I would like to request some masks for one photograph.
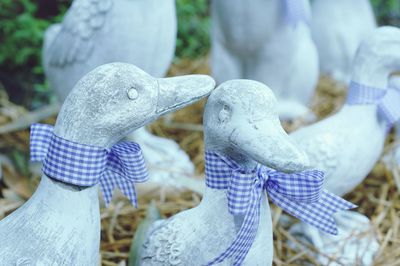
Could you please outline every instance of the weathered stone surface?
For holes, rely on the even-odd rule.
[[[204,75],[193,75],[162,79],[154,78],[135,66],[122,63],[113,63],[97,68],[83,77],[74,88],[64,103],[57,120],[55,128],[55,133],[62,138],[79,143],[107,148],[111,147],[129,133],[157,119],[159,116],[186,106],[209,94],[215,85],[213,79]],[[0,265],[9,266],[14,265],[18,262],[23,265],[99,265],[100,225],[98,191],[97,186],[86,188],[73,186],[54,181],[44,175],[37,190],[28,202],[0,222]],[[137,93],[137,98],[129,97]]]
[[[277,102],[271,90],[261,83],[248,80],[233,80],[221,84],[210,96],[207,103],[204,116],[205,138],[206,149],[231,157],[246,169],[253,169],[257,162],[282,171],[300,171],[308,167],[308,157],[298,149],[281,127],[277,111]],[[243,216],[234,216],[229,213],[226,191],[206,188],[203,199],[198,207],[179,213],[168,220],[161,220],[154,223],[143,246],[141,265],[204,265],[224,251],[233,241],[243,222]],[[243,265],[272,265],[273,250],[271,213],[265,194],[260,205],[260,221],[256,238],[245,260]],[[226,260],[221,265],[232,265],[233,260]]]

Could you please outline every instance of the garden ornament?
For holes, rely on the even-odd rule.
[[[165,113],[174,111],[190,104],[209,94],[215,85],[212,78],[202,75],[195,75],[160,79],[154,78],[135,66],[123,63],[111,63],[97,68],[86,75],[79,81],[65,101],[61,110],[54,128],[48,125],[33,125],[31,132],[31,156],[33,160],[43,160],[43,176],[38,188],[30,200],[0,222],[0,265],[99,265],[100,223],[98,192],[98,182],[102,190],[105,199],[108,203],[116,186],[135,204],[136,198],[133,183],[146,181],[147,175],[139,145],[129,142],[118,142],[127,134],[153,121]]]
[[[74,0],[62,23],[51,26],[46,33],[43,54],[45,72],[51,87],[55,89],[62,102],[79,79],[85,74],[100,65],[115,62],[124,62],[136,65],[154,77],[164,77],[174,56],[177,26],[174,0]],[[172,177],[194,175],[194,167],[188,156],[174,141],[152,135],[143,128],[135,131],[127,138],[140,144],[149,169],[150,183],[154,183],[179,187],[181,185]]]
[[[205,110],[204,118],[206,157],[206,188],[202,201],[197,207],[180,213],[166,220],[159,220],[150,227],[147,240],[142,243],[140,265],[271,265],[273,253],[271,214],[266,194],[276,204],[294,216],[311,224],[328,233],[337,234],[335,223],[331,215],[337,211],[353,208],[354,205],[322,189],[324,173],[314,170],[306,170],[309,164],[307,156],[299,149],[282,128],[277,114],[277,102],[271,90],[265,85],[259,82],[248,80],[233,80],[222,83],[209,97]]]
[[[212,39],[211,60],[212,74],[218,83],[231,79],[240,78],[253,79],[264,83],[272,88],[279,101],[279,114],[282,119],[290,119],[307,114],[309,111],[307,106],[313,94],[319,77],[317,50],[312,40],[309,27],[310,13],[309,0],[254,0],[250,1],[232,0],[211,1],[212,27]]]
[[[347,102],[339,112],[319,122],[295,131],[291,135],[308,155],[313,167],[320,169],[326,173],[325,188],[340,196],[350,192],[365,179],[381,156],[388,130],[400,117],[400,93],[388,87],[389,76],[394,72],[400,70],[400,30],[394,27],[382,27],[377,29],[360,45],[354,63],[353,72]],[[292,228],[292,233],[305,237],[324,254],[331,255],[344,265],[354,265],[359,262],[363,265],[372,265],[373,257],[378,250],[379,246],[368,219],[360,214],[351,212],[346,212],[335,216],[341,233],[336,237],[329,236],[315,231],[305,224],[299,224]],[[328,260],[326,256],[321,255],[318,259],[322,265],[326,264]]]
[[[369,0],[315,0],[312,5],[312,15],[311,26],[312,36],[318,50],[319,56],[320,72],[330,76],[337,81],[346,84],[350,82],[353,61],[358,47],[363,40],[377,27],[373,11]]]

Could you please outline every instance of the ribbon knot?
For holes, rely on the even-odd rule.
[[[284,17],[287,23],[290,25],[296,26],[299,22],[305,22],[308,26],[310,23],[310,17],[307,11],[307,9],[306,5],[309,5],[308,1],[296,0],[284,0],[284,13],[285,11]]]
[[[378,117],[386,122],[388,132],[396,122],[400,119],[400,91],[392,88],[384,89],[367,86],[353,81],[350,84],[348,98],[346,103],[351,105],[364,104],[377,104],[378,108]]]
[[[297,218],[320,229],[325,232],[332,234],[337,234],[338,232],[333,216],[337,211],[355,208],[356,206],[323,189],[324,177],[324,173],[316,170],[300,172],[300,173],[287,174],[259,165],[252,171],[247,171],[243,169],[233,160],[219,155],[213,152],[206,152],[206,186],[216,189],[227,189],[227,194],[229,211],[232,215],[245,214],[244,219],[241,227],[233,243],[221,254],[209,263],[209,265],[220,263],[226,259],[232,257],[234,258],[234,265],[241,265],[252,245],[258,230],[260,211],[260,202],[265,191],[273,202],[287,212]]]
[[[48,176],[54,179],[70,184],[81,186],[93,186],[99,182],[106,205],[110,203],[114,189],[118,187],[123,194],[127,196],[133,205],[137,206],[137,198],[133,183],[145,182],[148,178],[147,171],[142,153],[139,145],[132,142],[122,142],[118,143],[109,149],[81,144],[64,139],[58,136],[53,133],[53,126],[40,124],[34,124],[31,128],[30,142],[31,156],[31,161],[43,161],[43,172]]]

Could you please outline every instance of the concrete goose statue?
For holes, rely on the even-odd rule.
[[[99,265],[100,225],[98,193],[98,183],[100,182],[104,197],[110,198],[115,184],[135,203],[134,187],[131,181],[137,171],[144,171],[131,163],[124,165],[126,159],[114,155],[122,152],[126,156],[141,159],[139,155],[131,152],[132,146],[124,146],[119,142],[126,134],[147,124],[164,114],[188,105],[209,94],[216,84],[209,76],[197,75],[158,79],[154,78],[135,66],[123,63],[113,63],[98,67],[83,77],[74,88],[64,103],[57,120],[48,150],[41,146],[31,137],[32,157],[34,152],[45,152],[44,173],[38,188],[30,200],[0,222],[0,266],[19,265]],[[106,171],[105,166],[126,174],[122,179],[113,179],[114,175]],[[35,137],[49,140],[44,132],[48,127],[42,126]],[[95,184],[81,186],[89,181]]]
[[[115,62],[124,62],[136,65],[154,77],[164,77],[174,56],[177,26],[174,0],[74,0],[71,7],[66,14],[62,23],[51,26],[47,31],[43,51],[44,64],[45,72],[51,87],[55,89],[62,102],[80,78],[99,65]],[[160,183],[164,185],[179,186],[179,182],[175,181],[174,176],[190,175],[194,173],[194,167],[189,158],[174,141],[154,136],[143,128],[134,132],[129,138],[141,144],[146,161],[149,167],[150,182]]]
[[[272,239],[272,225],[270,209],[264,191],[266,190],[272,201],[293,215],[305,220],[327,232],[336,233],[334,222],[330,216],[337,211],[355,206],[325,191],[321,192],[323,181],[323,173],[318,171],[304,171],[308,166],[308,159],[302,151],[298,150],[281,126],[277,112],[277,102],[271,90],[265,84],[248,80],[232,80],[224,83],[214,90],[208,100],[204,115],[206,158],[206,188],[202,201],[197,207],[180,213],[166,220],[158,220],[151,226],[141,247],[139,265],[272,265],[273,248]],[[294,195],[296,191],[320,191],[315,195]],[[293,182],[298,185],[304,182],[305,187],[285,187],[284,183],[288,184]],[[302,216],[302,210],[309,213]],[[300,177],[293,172],[301,172]],[[277,171],[283,171],[293,174],[287,174]]]
[[[354,63],[352,78],[347,102],[338,113],[317,123],[300,129],[290,134],[308,155],[313,167],[320,169],[326,173],[325,188],[340,196],[350,192],[365,179],[380,157],[382,153],[388,128],[400,117],[400,111],[398,107],[400,100],[400,94],[392,89],[388,89],[389,76],[400,69],[400,30],[393,27],[383,27],[375,30],[359,47]],[[325,254],[334,256],[341,263],[345,265],[353,265],[359,263],[363,265],[372,265],[373,257],[379,247],[368,219],[363,215],[352,212],[345,212],[335,217],[341,233],[335,237],[322,234],[304,224],[296,224],[291,232],[305,238]],[[321,264],[326,264],[329,259],[323,256],[318,257]],[[364,234],[360,238],[359,234]]]
[[[279,111],[281,119],[290,119],[307,114],[309,111],[307,106],[314,92],[319,76],[317,50],[311,38],[311,34],[308,23],[311,18],[309,0],[255,0],[251,1],[231,0],[219,0],[211,2],[212,26],[212,39],[211,60],[212,74],[218,83],[231,79],[239,78],[252,79],[265,83],[272,88],[279,101]]]
[[[376,28],[376,23],[373,11],[369,0],[338,0],[334,1],[328,0],[314,0],[312,6],[312,17],[311,24],[312,36],[318,50],[320,62],[320,72],[330,76],[337,81],[346,84],[350,81],[353,61],[358,47],[363,40]]]

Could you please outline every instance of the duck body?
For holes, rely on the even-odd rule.
[[[386,119],[380,115],[380,106],[386,96],[392,97],[389,93],[388,83],[390,75],[400,69],[399,59],[396,52],[399,48],[400,31],[393,27],[382,27],[377,29],[367,38],[362,42],[355,57],[348,101],[339,112],[321,121],[293,132],[291,135],[307,153],[313,166],[325,171],[326,177],[325,188],[339,195],[343,195],[350,192],[366,178],[382,154],[387,133],[388,123]],[[361,214],[349,211],[335,216],[339,226],[339,236],[333,236],[323,235],[304,223],[294,225],[290,230],[292,234],[313,245],[323,254],[327,254],[335,257],[337,261],[332,265],[353,265],[359,263],[363,265],[372,265],[376,254],[379,249],[379,244],[369,219]],[[328,264],[327,257],[316,254],[317,260],[322,264]],[[367,102],[368,90],[378,93]]]
[[[225,0],[212,2],[212,17],[213,21],[211,61],[213,75],[219,83],[229,79],[240,78],[253,79],[265,83],[272,87],[280,103],[279,109],[282,119],[290,119],[308,112],[307,106],[312,96],[318,80],[318,56],[316,47],[311,38],[311,34],[306,20],[310,15],[309,2],[305,0],[300,3],[305,9],[304,20],[292,24],[285,21],[285,7],[283,1],[269,0],[258,0],[251,3],[245,3],[241,1],[233,1]]]
[[[386,137],[386,131],[385,124],[380,122],[378,118],[376,106],[361,105],[353,106],[346,105],[336,114],[315,124],[300,129],[290,134],[297,143],[308,155],[313,168],[320,169],[326,173],[325,187],[329,190],[336,194],[341,196],[350,192],[360,183],[361,183],[371,170],[382,154]]]
[[[241,225],[242,219],[235,218],[229,212],[226,191],[206,188],[202,202],[197,207],[177,214],[169,219],[156,222],[150,230],[146,242],[145,241],[140,265],[205,265],[226,249],[231,244]],[[260,209],[260,223],[259,232],[246,258],[242,265],[272,265],[273,252],[272,231],[268,229],[272,227],[271,215],[267,200],[264,195]],[[234,261],[228,259],[219,265],[232,265]]]
[[[334,79],[345,84],[350,81],[352,65],[358,47],[363,40],[377,27],[373,11],[369,0],[354,0],[350,1],[344,0],[333,1],[325,0],[315,0],[312,5],[312,20],[311,24],[312,36],[318,50],[320,61],[320,72],[330,76]]]
[[[100,236],[100,217],[97,186],[92,187],[81,190],[76,188],[68,188],[48,177],[43,175],[38,189],[32,197],[21,207],[0,222],[0,236],[2,240],[0,246],[0,264],[5,266],[12,265],[97,265],[99,260]]]

